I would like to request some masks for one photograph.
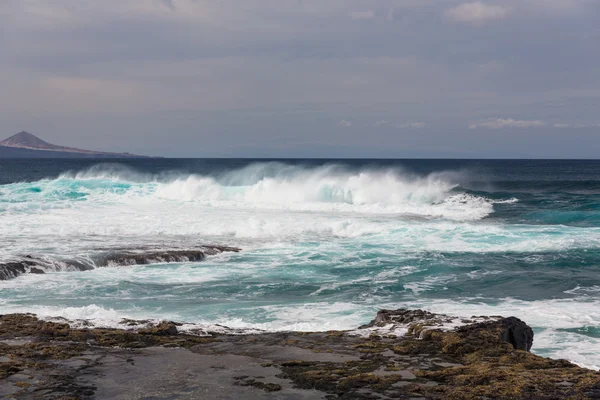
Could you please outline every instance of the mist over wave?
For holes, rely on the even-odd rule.
[[[484,218],[493,212],[494,201],[481,196],[472,195],[459,188],[458,182],[465,173],[453,171],[431,173],[424,176],[412,174],[398,168],[367,168],[352,170],[339,165],[328,165],[310,168],[276,163],[256,163],[240,169],[211,175],[185,174],[170,172],[152,175],[117,165],[98,165],[82,171],[64,173],[56,179],[2,186],[0,190],[0,203],[5,210],[23,209],[22,203],[29,203],[24,208],[49,207],[38,202],[53,202],[58,207],[68,202],[85,201],[101,203],[122,203],[160,201],[195,202],[204,206],[307,211],[403,214],[457,220],[474,220]]]

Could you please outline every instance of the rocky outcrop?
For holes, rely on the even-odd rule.
[[[510,343],[516,350],[530,351],[533,344],[534,333],[531,327],[529,327],[526,323],[519,319],[514,317],[508,317],[510,318],[505,318],[500,321],[504,327],[500,336],[501,340]]]
[[[100,258],[95,262],[97,266],[118,266],[141,265],[160,263],[185,262],[195,262],[204,260],[207,256],[214,255],[225,252],[240,252],[238,248],[222,246],[203,246],[198,249],[175,250],[155,251],[124,251],[111,253]]]
[[[235,398],[260,399],[265,398],[340,399],[501,400],[539,399],[550,400],[600,399],[600,374],[577,366],[567,361],[543,358],[526,351],[534,337],[526,323],[516,318],[480,317],[465,319],[479,321],[449,328],[448,323],[457,324],[455,318],[419,310],[382,310],[372,322],[360,328],[372,333],[368,337],[351,332],[336,331],[307,333],[289,332],[236,335],[213,334],[205,337],[192,336],[173,322],[126,321],[131,330],[105,329],[72,329],[66,321],[52,322],[42,321],[30,314],[0,315],[0,397],[29,398],[34,394],[40,399],[69,398],[134,398],[140,393],[152,398],[199,398],[211,392],[211,398]],[[407,324],[404,337],[373,333],[371,329],[391,324]]]
[[[178,334],[177,324],[173,322],[164,321],[156,325],[142,329],[138,330],[138,333],[145,335],[168,336],[174,336]]]
[[[380,310],[370,323],[362,326],[358,329],[365,329],[394,326],[395,328],[405,326],[408,332],[422,339],[429,337],[436,331],[447,331],[452,330],[458,326],[457,331],[461,332],[465,325],[469,329],[480,328],[489,331],[498,331],[499,339],[512,345],[514,349],[526,351],[530,351],[533,344],[534,331],[525,322],[515,317],[502,318],[504,317],[473,316],[469,318],[460,318],[437,314],[422,310],[397,309],[399,310]]]
[[[29,267],[32,267],[26,262],[9,262],[11,263],[0,264],[0,280],[6,280],[14,278],[18,276],[27,272]]]
[[[90,262],[84,262],[77,260],[51,260],[43,258],[37,258],[27,254],[22,260],[4,263],[0,263],[0,280],[12,279],[26,273],[43,274],[47,272],[68,271],[85,271],[100,267],[114,267],[162,263],[185,262],[198,262],[203,260],[208,256],[214,255],[225,252],[240,252],[239,248],[223,246],[208,245],[197,248],[191,249],[161,250],[127,250],[111,251],[97,256]]]
[[[375,319],[365,325],[363,325],[358,329],[363,329],[375,327],[382,327],[390,324],[407,325],[419,323],[417,324],[432,326],[441,326],[452,323],[456,318],[440,314],[436,314],[423,310],[414,310],[404,309],[390,310],[384,309],[377,312]]]

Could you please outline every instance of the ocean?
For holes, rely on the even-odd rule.
[[[226,159],[134,159],[130,160],[0,160],[0,263],[28,256],[42,258],[53,266],[44,274],[29,274],[0,282],[0,313],[31,312],[40,316],[84,320],[94,326],[118,326],[122,318],[174,320],[208,327],[225,326],[242,330],[301,331],[352,329],[372,319],[378,309],[408,307],[459,316],[486,315],[518,316],[532,326],[535,332],[533,352],[545,356],[568,359],[582,366],[600,369],[600,161],[452,160],[268,160]],[[187,249],[207,244],[239,247],[241,252],[212,255],[204,261],[73,270],[64,260],[79,260],[93,266],[98,255],[122,250]]]

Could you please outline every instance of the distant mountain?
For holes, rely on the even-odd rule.
[[[28,132],[22,131],[0,142],[0,158],[133,158],[146,157],[125,153],[115,153],[94,151],[56,145],[47,142]]]

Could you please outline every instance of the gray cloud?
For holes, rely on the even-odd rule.
[[[398,128],[421,129],[426,127],[426,123],[422,122],[408,122],[406,123],[405,123],[398,125]]]
[[[576,123],[572,124],[566,123],[556,123],[552,125],[554,128],[563,129],[581,129],[596,128],[600,128],[600,123]]]
[[[475,129],[480,127],[492,129],[511,128],[529,128],[542,127],[546,125],[545,121],[535,120],[517,120],[510,118],[488,118],[490,119],[470,123],[469,126],[470,129]]]
[[[531,156],[554,156],[570,149],[569,157],[584,156],[600,139],[592,134],[600,101],[599,2],[587,0],[517,0],[468,2],[457,0],[328,0],[248,0],[243,2],[200,0],[129,0],[96,2],[77,0],[10,0],[0,3],[0,137],[27,128],[52,141],[109,150],[119,145],[124,150],[187,156],[211,156],[209,149],[218,149],[221,155],[250,156],[273,149],[272,156],[323,154],[325,148],[339,156],[369,151],[368,155],[443,156],[509,156],[518,153],[524,136],[535,138],[547,135]],[[499,143],[481,137],[469,125],[494,130],[505,138]],[[473,137],[481,143],[470,155],[463,149],[473,145]],[[351,130],[334,121],[353,121]],[[576,128],[579,140],[564,132]],[[331,150],[343,140],[344,149]],[[201,141],[213,147],[196,146]],[[111,132],[122,132],[111,140]],[[552,141],[546,128],[552,128]]]
[[[387,126],[391,123],[389,121],[385,120],[380,120],[373,123],[373,126],[378,127],[382,127]]]
[[[500,20],[510,15],[511,9],[504,6],[487,4],[479,1],[469,3],[464,3],[447,10],[445,14],[447,18],[455,22],[472,24],[476,25],[480,25],[493,20]]]

